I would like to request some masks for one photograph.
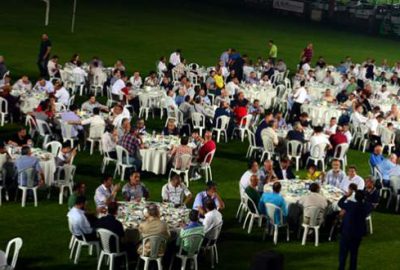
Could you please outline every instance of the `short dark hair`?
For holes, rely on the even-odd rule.
[[[315,126],[314,128],[314,132],[319,133],[321,133],[323,130],[324,129],[320,126]]]
[[[86,203],[86,197],[82,195],[81,196],[77,196],[75,203],[75,205],[78,205]]]
[[[281,190],[281,186],[280,182],[276,182],[274,183],[272,188],[274,192],[279,193]]]
[[[255,162],[256,163],[258,164],[257,160],[253,159],[249,161],[248,164],[248,169],[252,169],[251,168]]]
[[[99,115],[100,111],[100,108],[96,107],[94,108],[93,109],[93,114],[95,115]]]
[[[189,214],[189,220],[193,222],[197,222],[199,219],[199,214],[198,210],[192,209]]]
[[[180,143],[183,145],[187,145],[189,141],[188,137],[186,136],[182,136],[184,137],[181,137]]]
[[[300,86],[302,87],[305,86],[305,81],[304,80],[300,82]]]
[[[104,183],[108,181],[108,180],[113,178],[112,177],[111,175],[107,175],[102,179],[102,183]]]
[[[206,200],[204,204],[205,209],[209,210],[210,211],[214,210],[216,207],[214,200],[210,198],[206,199]]]
[[[78,182],[76,183],[75,183],[72,190],[75,192],[79,190],[83,184],[82,182]]]
[[[69,141],[65,141],[64,143],[63,141],[62,148],[72,147],[71,146],[71,142]]]
[[[350,190],[357,191],[358,187],[357,184],[353,183],[351,183],[350,185],[349,183],[348,189]]]
[[[309,190],[314,193],[318,192],[320,187],[319,188],[319,184],[314,182],[315,183],[311,183],[310,187],[309,185]]]
[[[206,190],[209,190],[217,186],[218,185],[214,182],[212,181],[208,181],[206,185],[207,185]]]
[[[355,198],[358,203],[362,203],[364,200],[365,196],[363,192],[364,191],[358,190],[355,192]]]
[[[28,155],[30,151],[30,147],[28,146],[23,146],[21,149],[21,155]]]
[[[119,206],[117,202],[112,202],[107,205],[108,214],[112,215],[116,215],[118,211],[118,208]]]

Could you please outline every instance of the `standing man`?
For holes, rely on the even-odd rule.
[[[269,47],[270,49],[269,54],[269,58],[273,65],[275,65],[275,64],[277,57],[278,53],[278,49],[276,45],[273,40],[269,40]]]
[[[39,52],[38,59],[37,63],[39,68],[40,74],[40,76],[45,77],[49,76],[48,75],[47,68],[47,63],[48,63],[52,46],[51,42],[47,34],[43,34],[41,38],[41,40]]]

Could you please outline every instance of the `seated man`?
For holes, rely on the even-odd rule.
[[[295,122],[293,126],[293,130],[290,130],[287,134],[287,140],[294,140],[299,141],[303,143],[305,142],[304,135],[303,127],[300,122]]]
[[[184,136],[180,138],[180,145],[176,146],[172,148],[170,153],[172,166],[178,169],[181,169],[182,166],[181,161],[181,156],[186,155],[190,155],[191,157],[193,153],[193,149],[189,146],[188,147],[189,139],[187,136]]]
[[[379,192],[376,188],[374,184],[374,179],[373,181],[372,177],[367,177],[365,180],[365,186],[364,193],[365,201],[371,204],[374,209],[377,208],[377,207],[379,203]]]
[[[277,181],[278,179],[273,168],[273,164],[272,160],[265,160],[262,168],[260,168],[259,173],[259,185],[258,190],[259,192],[263,192],[264,185],[270,183]]]
[[[140,171],[142,166],[142,162],[140,154],[140,149],[142,146],[140,141],[137,137],[137,133],[135,130],[131,130],[131,125],[129,121],[128,120],[124,121],[124,133],[120,139],[119,140],[118,144],[123,147],[128,151],[129,155],[129,163],[135,166],[136,171]]]
[[[217,192],[217,187],[215,183],[210,181],[207,184],[206,190],[201,192],[196,195],[194,203],[192,208],[199,211],[200,215],[204,216],[206,210],[205,206],[205,202],[207,199],[211,199],[214,203],[216,208],[221,210],[225,208],[225,205],[220,196]]]
[[[390,175],[392,170],[396,167],[397,161],[397,155],[395,154],[391,154],[388,159],[385,159],[381,162],[376,165],[376,167],[382,175],[383,180],[383,184],[385,187],[389,187],[390,185]]]
[[[222,219],[222,215],[218,210],[216,207],[215,202],[211,199],[209,198],[204,201],[205,211],[204,218],[202,222],[204,227],[204,230],[205,234],[206,234],[215,227],[221,224],[223,220]]]
[[[290,167],[290,160],[286,157],[282,157],[279,164],[274,170],[275,174],[279,180],[282,180],[295,179],[296,177],[293,173]]]
[[[262,214],[266,215],[266,208],[265,204],[270,203],[275,205],[281,209],[283,217],[287,217],[288,213],[288,211],[286,203],[284,199],[280,193],[281,189],[281,185],[280,182],[275,182],[272,187],[273,192],[264,192],[260,199],[258,207],[259,209],[260,214]],[[276,212],[274,217],[275,219],[275,223],[278,224],[280,223],[280,216],[278,212]]]
[[[331,165],[332,169],[328,171],[326,175],[325,176],[324,182],[327,184],[337,187],[340,187],[341,182],[342,182],[345,177],[345,173],[339,168],[341,168],[341,164],[339,160],[335,159],[333,159],[331,163]]]
[[[348,169],[348,175],[345,177],[344,178],[339,187],[342,191],[347,192],[349,191],[349,185],[353,183],[356,185],[358,190],[364,190],[364,188],[365,184],[363,179],[355,173],[357,172],[357,171],[355,166],[349,166]]]
[[[174,175],[169,182],[170,183],[165,184],[162,188],[161,194],[163,202],[173,203],[175,207],[176,206],[187,205],[192,198],[192,195],[188,188],[182,183],[181,178],[179,175]]]
[[[203,237],[205,233],[204,231],[204,227],[199,221],[199,214],[197,210],[192,210],[189,214],[189,223],[183,226],[183,227],[180,231],[179,235],[176,242],[177,246],[182,246],[182,251],[186,251],[190,250],[191,246],[191,242],[187,240],[182,240],[182,239],[191,235],[203,235]]]
[[[374,167],[376,166],[384,160],[384,158],[382,154],[383,153],[383,149],[381,145],[378,144],[377,146],[376,144],[373,150],[373,154],[372,152],[369,161],[372,167]]]
[[[39,184],[40,185],[44,184],[44,175],[38,159],[37,157],[33,157],[29,146],[23,146],[21,150],[21,155],[15,162],[15,167],[17,171],[18,174],[23,171],[30,168],[33,168],[36,174],[35,173],[34,183],[31,183],[35,186]],[[28,180],[24,174],[20,174],[22,176],[18,175],[18,184],[22,186],[27,186],[28,184]]]
[[[72,189],[72,193],[69,196],[67,206],[68,204],[68,209],[72,209],[74,206],[76,202],[77,197],[86,195],[85,194],[86,186],[85,184],[81,182],[76,182],[78,183],[75,183]]]
[[[160,214],[159,207],[155,204],[150,204],[147,208],[147,212],[145,215],[145,221],[140,224],[138,229],[142,239],[148,236],[152,236],[156,235],[164,237],[168,240],[170,236],[170,232],[169,231],[168,226],[165,222],[160,220]],[[144,248],[141,243],[137,251],[139,255],[143,254],[148,256],[151,249],[150,242],[146,242]],[[164,254],[166,246],[161,246],[159,256]]]
[[[320,188],[319,184],[314,182],[309,186],[310,194],[307,195],[302,197],[301,198],[299,202],[303,207],[304,208],[303,221],[306,225],[310,223],[310,215],[308,207],[316,207],[320,209],[320,211],[318,217],[318,218],[321,224],[324,218],[325,212],[325,211],[328,205],[328,201],[327,200],[323,195],[318,192],[320,192]]]
[[[121,245],[124,241],[125,232],[122,224],[118,219],[117,221],[116,217],[118,213],[118,203],[116,202],[111,202],[108,206],[107,210],[108,214],[107,215],[102,217],[96,221],[95,225],[96,229],[106,229],[112,232],[118,236],[119,238],[120,244],[120,248],[122,248],[122,245]],[[110,250],[116,252],[116,245],[115,241],[112,237],[110,240]]]
[[[149,198],[149,194],[148,190],[140,180],[140,173],[138,172],[134,172],[130,175],[129,182],[123,186],[122,190],[122,194],[126,201],[134,201],[139,202],[143,199],[141,198],[147,199]]]
[[[107,176],[102,179],[102,184],[96,189],[94,198],[96,206],[96,210],[98,213],[102,213],[104,214],[109,203],[115,201],[116,195],[120,188],[120,187],[119,183],[113,186],[113,180],[111,176]]]
[[[88,101],[84,102],[81,107],[82,110],[87,112],[92,113],[94,108],[99,108],[99,110],[106,111],[108,111],[108,107],[101,104],[97,101],[96,100],[96,96],[92,94],[91,94]]]
[[[93,241],[97,240],[96,232],[94,231],[85,215],[85,211],[86,199],[84,196],[78,196],[75,203],[74,207],[70,209],[67,215],[69,224],[71,225],[72,234],[81,240],[85,237],[86,241]]]
[[[243,191],[244,190],[250,185],[250,180],[253,175],[260,175],[259,172],[259,166],[257,161],[255,160],[251,160],[248,164],[248,170],[245,171],[240,180],[240,187]]]
[[[165,136],[177,136],[179,135],[179,131],[176,125],[176,121],[172,119],[168,120],[167,126],[163,128],[162,133]]]
[[[62,147],[57,157],[56,158],[56,163],[57,167],[61,167],[68,164],[71,164],[71,160],[75,157],[77,153],[77,149],[75,148],[72,149],[69,141],[67,141],[62,144]]]
[[[28,135],[25,127],[20,127],[15,135],[11,137],[8,141],[8,145],[9,144],[16,146],[22,146],[31,145],[33,144],[31,136],[29,134]]]
[[[258,184],[259,180],[257,176],[258,175],[252,175],[250,178],[250,184],[246,187],[245,192],[250,199],[254,202],[254,206],[253,205],[250,201],[248,204],[248,206],[251,211],[251,212],[255,213],[255,211],[254,207],[259,207],[258,206],[260,198],[260,194],[258,191]]]

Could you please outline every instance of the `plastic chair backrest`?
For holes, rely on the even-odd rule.
[[[56,112],[59,112],[66,111],[66,106],[64,104],[60,103],[57,102],[56,104],[55,102]]]
[[[74,176],[76,171],[76,167],[75,165],[71,165],[67,164],[63,166],[62,169],[64,172],[64,181],[65,181],[69,183],[73,183]]]
[[[18,184],[23,186],[25,185],[21,185],[25,182],[24,179],[26,179],[26,187],[31,188],[31,187],[35,187],[35,178],[37,173],[35,169],[33,168],[27,168],[18,172]]]
[[[314,158],[321,159],[325,156],[325,152],[327,145],[323,143],[321,143],[313,146],[310,151],[310,156]]]
[[[47,122],[44,121],[39,119],[36,119],[37,127],[40,135],[43,136],[48,135],[46,134],[52,135],[52,132],[50,127]]]
[[[274,153],[274,145],[272,141],[268,138],[263,138],[263,142],[264,150],[265,151],[269,153]]]
[[[45,149],[48,151],[49,146],[50,147],[50,151],[54,157],[57,157],[62,147],[62,144],[60,142],[56,141],[52,141],[50,142],[45,145]]]
[[[206,164],[211,165],[214,155],[216,150],[214,150],[208,153],[207,154],[204,159],[203,164]]]
[[[270,221],[270,223],[276,225],[283,224],[283,214],[281,208],[271,203],[265,203],[266,211],[268,217]],[[278,221],[277,223],[275,219],[276,213],[278,213]]]
[[[112,253],[111,245],[112,241],[115,241],[115,245],[116,251],[114,252],[119,253],[120,251],[120,246],[119,236],[109,230],[105,229],[97,229],[97,233],[100,239],[101,245],[103,250],[107,253]]]
[[[252,146],[256,146],[255,135],[253,132],[249,131],[248,130],[248,135],[249,145]]]
[[[248,206],[250,204],[253,206],[248,209],[253,213],[259,215],[258,207],[252,199],[244,192],[243,196],[245,201],[246,201],[246,206]],[[255,212],[251,211],[254,210]],[[252,208],[254,209],[251,209]]]
[[[71,139],[72,137],[72,133],[73,125],[66,123],[68,122],[61,122],[62,128],[62,135],[64,139]]]
[[[184,246],[188,246],[188,250],[185,250],[186,253],[185,256],[192,257],[197,254],[198,254],[201,248],[204,237],[203,235],[199,234],[191,234],[193,235],[188,235],[184,237],[181,238],[181,243],[180,247],[179,254],[182,254],[183,243],[185,242],[187,244]]]
[[[129,163],[129,152],[123,147],[119,145],[117,145],[116,148],[117,155],[117,159],[118,163],[126,165],[130,164]],[[124,163],[124,159],[125,157],[125,161]]]
[[[97,124],[95,125],[91,124],[90,126],[89,133],[89,138],[92,139],[99,139],[101,138],[103,134],[105,129],[105,125],[103,124]]]
[[[373,171],[374,172],[373,177],[375,180],[376,182],[376,180],[380,180],[382,183],[383,178],[382,174],[378,168],[376,166]]]
[[[287,152],[288,156],[296,157],[301,156],[303,144],[299,141],[295,140],[291,140],[287,142]]]
[[[394,139],[395,135],[394,132],[393,132],[386,128],[385,127],[382,131],[381,138],[382,144],[392,144],[394,143]]]
[[[190,168],[192,157],[192,155],[188,154],[182,154],[184,155],[180,155],[178,159],[176,159],[175,164],[175,169],[178,169],[178,167],[181,169],[179,170],[188,170]],[[178,160],[179,158],[179,162]],[[179,166],[177,165],[181,165]]]
[[[230,117],[224,115],[219,117],[218,117],[216,121],[216,127],[217,127],[222,130],[226,130],[228,127],[230,119]]]
[[[223,224],[221,221],[221,223],[208,230],[209,231],[205,232],[205,237],[210,240],[215,241],[218,239],[222,229]]]
[[[141,255],[141,256],[148,257],[152,259],[156,259],[160,256],[158,256],[162,247],[166,245],[167,239],[164,237],[160,235],[150,235],[152,236],[148,236],[142,239],[142,243],[143,251]],[[150,252],[148,256],[145,256],[145,248],[144,248],[149,241],[150,248]]]
[[[9,241],[6,248],[5,257],[7,258],[7,262],[12,248],[13,245],[14,247],[14,251],[10,266],[14,269],[17,263],[18,258],[21,247],[22,249],[23,242],[22,238],[18,237]]]
[[[8,101],[5,99],[1,97],[0,98],[0,113],[8,113]]]
[[[192,118],[193,125],[196,127],[204,127],[205,129],[205,116],[202,114],[197,112],[193,112],[191,116]]]
[[[322,219],[320,219],[320,214],[324,211],[319,207],[312,206],[304,208],[304,215],[303,213],[304,218],[309,218],[309,223],[305,225],[315,226],[317,226],[321,225]],[[304,219],[303,222],[304,224]]]
[[[398,193],[399,195],[400,189],[400,176],[390,176],[390,185],[392,188],[394,192],[394,194],[396,197]]]
[[[248,129],[251,123],[251,122],[253,115],[249,114],[245,115],[247,116],[242,117],[240,121],[239,128],[244,129]]]
[[[338,144],[335,148],[334,154],[333,156],[334,158],[343,159],[345,156],[349,147],[349,144],[345,143],[341,143],[343,144]]]
[[[149,106],[149,100],[150,100],[148,96],[149,95],[147,95],[143,93],[144,94],[139,95],[140,108],[148,108]]]

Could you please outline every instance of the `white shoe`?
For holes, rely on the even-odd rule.
[[[201,179],[201,175],[196,172],[193,178],[189,179],[192,181],[196,181],[200,179]]]

